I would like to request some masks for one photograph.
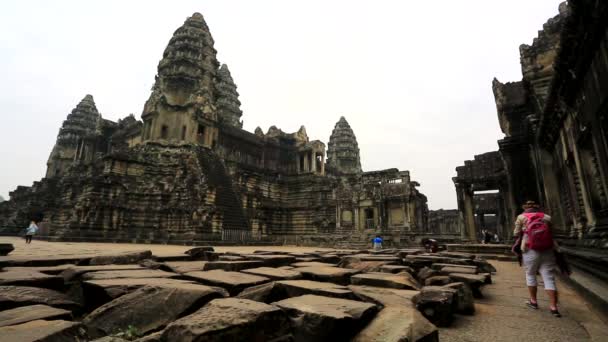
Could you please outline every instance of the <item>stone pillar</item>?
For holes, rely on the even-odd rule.
[[[322,153],[321,166],[321,175],[325,175],[325,153]]]
[[[552,154],[544,149],[539,149],[539,166],[541,169],[542,181],[544,196],[544,206],[547,212],[552,218],[552,226],[559,232],[566,234],[567,230],[564,225],[562,208],[563,204],[560,194],[559,186],[559,182],[556,176],[554,167]]]
[[[306,172],[308,172],[310,168],[309,164],[309,160],[308,155],[306,152],[303,152],[304,160],[304,167],[303,171]]]
[[[475,225],[474,209],[473,204],[473,194],[469,184],[461,187],[463,205],[463,209],[464,229],[462,237],[472,242],[478,241],[477,240]]]
[[[316,154],[314,151],[311,151],[310,154],[312,169],[310,170],[314,173],[318,172],[317,171]]]

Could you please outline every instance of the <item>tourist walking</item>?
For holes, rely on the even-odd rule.
[[[26,244],[30,244],[32,240],[33,236],[38,231],[38,227],[36,222],[32,220],[28,228],[26,228],[25,238],[26,240]]]
[[[383,239],[378,235],[373,239],[373,246],[374,250],[378,250],[382,248]]]
[[[550,301],[550,311],[556,317],[561,317],[557,307],[557,300],[558,296],[555,279],[556,264],[554,250],[556,245],[551,232],[551,217],[540,210],[540,206],[535,201],[527,201],[523,206],[524,212],[517,217],[515,224],[514,234],[518,239],[522,254],[522,260],[525,271],[526,281],[529,292],[530,299],[526,302],[527,306],[533,309],[538,309],[537,294],[537,273],[540,273],[544,283],[544,287]]]

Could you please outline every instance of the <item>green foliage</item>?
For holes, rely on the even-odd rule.
[[[136,327],[132,325],[130,325],[125,329],[119,329],[119,331],[115,334],[111,336],[116,337],[131,341],[135,340],[141,337],[142,337],[142,335]]]

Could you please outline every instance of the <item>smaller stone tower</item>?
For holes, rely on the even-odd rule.
[[[79,141],[86,136],[94,133],[100,115],[94,102],[92,95],[86,95],[67,117],[59,131],[56,143],[48,159],[46,177],[49,178],[61,176],[74,161]]]
[[[237,91],[237,87],[226,64],[222,64],[217,74],[216,91],[216,104],[218,116],[218,120],[223,123],[235,127],[242,128],[243,123],[240,119],[242,115],[242,111],[240,108],[241,103],[238,99],[239,95]]]
[[[350,126],[344,117],[342,116],[335,126],[329,140],[327,156],[327,162],[328,170],[338,174],[357,174],[362,172],[360,160],[360,154],[356,138],[354,133]]]

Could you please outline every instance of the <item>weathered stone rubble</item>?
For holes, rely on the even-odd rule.
[[[242,129],[240,102],[235,82],[226,64],[220,66],[209,29],[201,13],[194,13],[174,32],[159,63],[152,92],[145,104],[139,121],[132,115],[116,122],[103,119],[90,94],[81,101],[64,122],[49,159],[46,177],[29,187],[19,187],[11,193],[11,200],[0,203],[0,228],[6,233],[16,234],[34,218],[44,217],[39,234],[50,239],[192,243],[196,241],[219,241],[246,243],[250,241],[280,241],[314,245],[359,244],[366,248],[374,234],[383,234],[386,244],[400,245],[427,233],[427,198],[416,189],[419,184],[411,179],[409,172],[395,169],[363,172],[355,133],[343,116],[339,119],[330,137],[326,163],[326,145],[318,140],[310,140],[304,127],[291,134],[273,126],[265,133],[259,128],[253,134]]]
[[[35,260],[45,266],[32,265],[33,261],[22,258],[19,262],[31,265],[6,267],[0,270],[0,283],[13,281],[15,272],[52,277],[55,290],[46,289],[46,282],[33,280],[24,285],[0,286],[0,329],[3,341],[72,340],[120,341],[126,340],[157,341],[290,340],[299,341],[438,341],[437,326],[449,326],[461,314],[475,314],[474,293],[481,294],[490,275],[480,272],[493,267],[486,262],[466,253],[450,253],[446,256],[394,249],[381,251],[328,251],[311,253],[320,259],[338,256],[338,264],[342,265],[354,260],[378,259],[388,261],[399,273],[366,271],[345,268],[330,264],[295,262],[295,256],[280,252],[233,253],[227,254],[215,252],[219,256],[236,256],[255,263],[238,271],[204,270],[207,261],[165,261],[143,252],[98,256],[90,255],[86,260],[129,260],[131,264],[83,265],[63,264],[63,259]],[[440,286],[425,286],[422,276],[446,270],[445,283]],[[125,255],[143,255],[151,258],[141,262],[134,258],[125,259]],[[414,256],[426,262],[403,266]],[[279,266],[277,260],[291,260],[292,264]],[[450,273],[450,268],[470,271],[466,273]],[[170,271],[181,266],[182,273]]]

